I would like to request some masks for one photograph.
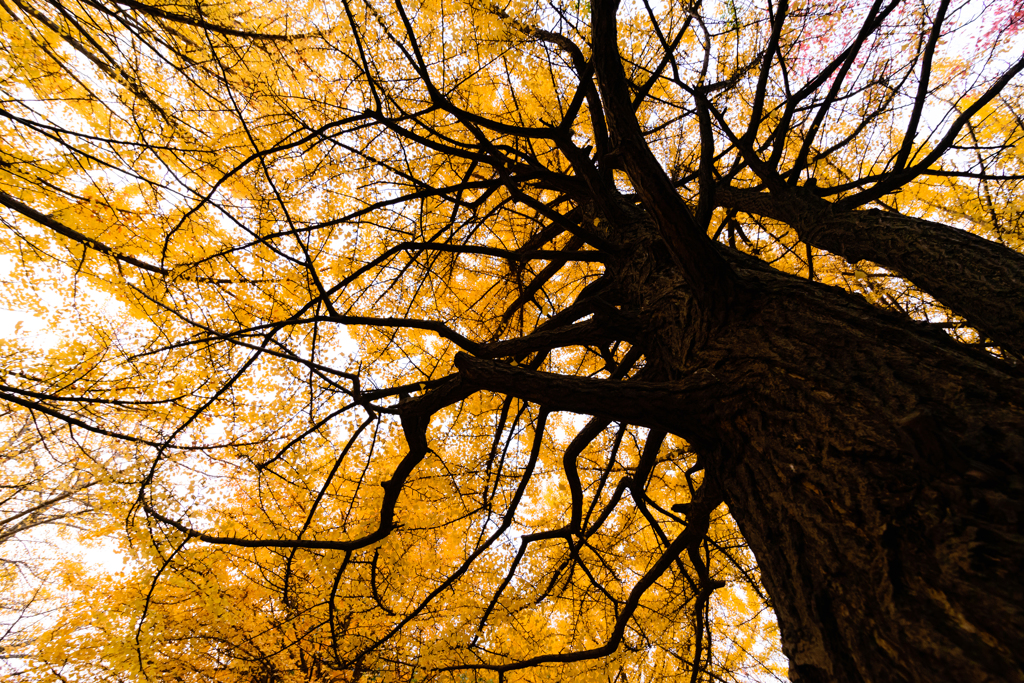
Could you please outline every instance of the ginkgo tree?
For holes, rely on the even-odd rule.
[[[0,5],[0,238],[9,304],[50,327],[47,344],[13,333],[2,340],[4,421],[31,431],[29,446],[10,453],[9,487],[83,513],[74,527],[50,530],[51,540],[118,548],[120,568],[98,568],[72,555],[47,566],[61,581],[44,596],[55,612],[32,622],[7,670],[31,681],[568,680],[1024,681],[1024,268],[1020,192],[1024,180],[1023,13],[1009,0],[684,1],[614,0],[353,0],[279,3],[1,0]],[[34,484],[32,462],[47,462],[50,492]]]

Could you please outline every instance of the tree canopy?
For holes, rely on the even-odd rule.
[[[350,0],[289,3],[0,0],[0,239],[7,306],[32,317],[0,340],[5,447],[0,458],[0,586],[6,593],[0,665],[18,681],[596,680],[609,681],[889,680],[868,671],[879,656],[915,668],[910,651],[977,680],[1024,680],[1020,582],[997,589],[1021,559],[1024,426],[1024,103],[1024,12],[1011,0],[912,2],[908,0],[586,0]],[[122,566],[92,566],[73,544],[114,549]],[[892,668],[892,680],[930,680]],[[863,587],[879,584],[876,613]],[[865,558],[862,579],[842,574]]]

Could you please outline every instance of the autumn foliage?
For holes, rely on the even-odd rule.
[[[778,388],[728,365],[746,353],[735,321],[772,307],[742,304],[755,281],[846,307],[1005,379],[1005,398],[1019,387],[1024,341],[1022,182],[1024,178],[1021,11],[1013,2],[710,1],[674,2],[423,0],[258,3],[0,0],[0,244],[6,305],[22,315],[0,342],[3,451],[0,455],[0,671],[25,681],[763,681],[784,679],[805,650],[784,612],[780,640],[776,583],[763,580],[723,464],[742,441],[766,454],[813,451],[812,439],[765,447],[749,413],[712,417],[709,406],[764,405],[787,386],[816,383],[824,365],[780,371]],[[837,369],[849,386],[821,381],[806,393],[870,412],[871,381]],[[1019,403],[984,398],[1010,407],[990,424],[1018,435]],[[822,494],[812,475],[793,480],[791,498]],[[911,440],[950,421],[919,422],[908,407]],[[991,681],[1020,677],[994,654]],[[913,230],[930,230],[955,246],[906,237]],[[875,523],[837,512],[837,528]],[[1019,491],[985,499],[1001,512]],[[782,368],[790,350],[770,341]],[[992,472],[1018,471],[1008,455]],[[1005,267],[992,277],[986,249]],[[967,464],[1007,486],[1016,481]]]

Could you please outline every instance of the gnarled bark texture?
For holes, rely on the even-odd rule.
[[[725,487],[725,499],[757,558],[776,609],[794,681],[1024,681],[1024,535],[1020,524],[1024,459],[1024,383],[995,364],[971,356],[942,337],[926,335],[840,291],[737,263],[742,283],[722,327],[701,334],[682,298],[665,286],[666,271],[656,269],[631,292],[632,304],[652,312],[641,342],[667,377],[699,372],[716,380],[713,392],[705,387],[699,405],[679,406],[690,415],[682,427]]]
[[[738,279],[725,318],[705,316],[696,305],[651,220],[636,210],[622,214],[608,235],[627,242],[605,276],[611,281],[600,293],[631,320],[641,321],[635,339],[650,360],[642,381],[621,382],[609,393],[608,380],[558,378],[463,357],[458,363],[464,377],[475,386],[504,391],[560,409],[608,415],[676,433],[687,438],[724,489],[724,497],[756,557],[777,614],[794,682],[1023,681],[1024,673],[1024,531],[1020,522],[1024,489],[1024,382],[1015,370],[839,290],[781,273],[736,253],[726,256]]]
[[[1024,359],[1024,256],[998,244],[951,226],[879,210],[843,211],[805,188],[790,188],[779,194],[723,187],[715,193],[720,205],[788,223],[805,243],[841,256],[854,264],[862,259],[874,262],[907,278],[1006,349]]]

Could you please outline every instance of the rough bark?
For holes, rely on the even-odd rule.
[[[1024,681],[1024,530],[1021,525],[1024,489],[1024,383],[1011,367],[973,355],[942,335],[923,331],[842,291],[776,272],[756,261],[730,255],[740,283],[723,322],[701,315],[651,223],[638,212],[633,226],[616,226],[617,235],[633,241],[609,267],[621,309],[646,322],[636,331],[649,363],[645,376],[664,379],[663,390],[645,380],[628,393],[595,380],[556,380],[509,367],[488,373],[480,362],[463,357],[460,366],[474,384],[581,412],[621,416],[622,403],[658,401],[630,417],[687,437],[724,488],[724,497],[758,561],[777,614],[794,681]]]
[[[845,681],[1024,680],[1024,591],[1018,571],[1024,562],[1024,539],[1020,522],[1024,460],[1024,387],[1018,380],[949,348],[944,340],[923,338],[893,321],[833,295],[791,286],[784,296],[773,287],[751,298],[750,319],[736,325],[699,359],[732,390],[706,406],[704,422],[718,434],[710,464],[726,482],[726,499],[758,561],[780,621],[794,681]]]
[[[806,188],[791,188],[780,194],[725,187],[719,187],[715,199],[723,206],[787,222],[804,242],[838,255],[853,263],[869,260],[895,272],[921,288],[997,343],[1019,357],[1024,358],[1024,255],[996,243],[950,226],[881,210],[841,211]]]
[[[777,612],[794,681],[1024,681],[1024,591],[1019,572],[1024,565],[1024,530],[1021,526],[1024,462],[1024,383],[1006,371],[968,355],[940,336],[930,337],[844,293],[754,267],[743,272],[744,294],[735,298],[729,322],[696,348],[686,342],[686,324],[646,330],[646,346],[665,363],[684,361],[672,374],[702,370],[721,382],[717,396],[682,408],[698,414],[702,428],[688,433],[725,486],[725,498],[757,559]]]

